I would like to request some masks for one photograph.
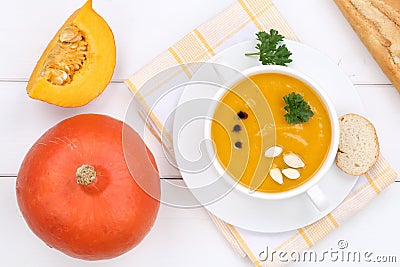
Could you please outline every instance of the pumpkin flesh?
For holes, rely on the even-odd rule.
[[[106,21],[92,9],[92,1],[89,0],[84,6],[73,13],[58,31],[52,39],[36,65],[27,85],[27,92],[30,97],[63,107],[76,107],[85,105],[102,93],[111,80],[114,71],[116,60],[116,51],[114,38],[113,34]],[[72,25],[78,28],[81,32],[87,44],[87,50],[84,61],[79,71],[75,72],[70,82],[62,85],[57,85],[48,81],[47,77],[43,76],[43,71],[50,54],[55,48],[63,30]]]

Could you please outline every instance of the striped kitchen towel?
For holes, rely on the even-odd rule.
[[[135,94],[140,104],[140,112],[143,118],[148,118],[148,127],[163,144],[167,152],[172,152],[171,126],[166,125],[165,114],[159,110],[151,110],[150,105],[154,99],[162,94],[163,85],[155,86],[153,90],[138,91],[147,81],[160,72],[173,66],[180,66],[178,74],[190,77],[195,72],[184,64],[195,62],[205,62],[219,52],[237,43],[254,38],[255,32],[272,28],[276,29],[288,39],[297,40],[297,38],[275,7],[271,0],[239,0],[214,18],[194,30],[125,81],[130,88]],[[224,236],[240,255],[249,257],[256,266],[281,266],[284,262],[263,262],[259,254],[264,248],[260,246],[260,239],[264,245],[267,241],[277,251],[295,251],[300,252],[308,249],[327,235],[356,212],[361,209],[371,200],[396,179],[397,175],[390,167],[381,155],[374,167],[365,175],[359,178],[357,185],[346,199],[333,211],[325,217],[314,223],[303,228],[289,232],[268,234],[264,233],[255,233],[238,228],[226,223],[210,214],[211,218]],[[173,109],[173,101],[169,101],[170,107],[165,107]],[[165,82],[169,82],[167,76]]]

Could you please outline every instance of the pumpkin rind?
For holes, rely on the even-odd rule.
[[[92,1],[89,0],[83,7],[75,11],[58,31],[50,42],[36,65],[27,85],[27,92],[30,97],[63,107],[76,107],[85,105],[102,93],[109,83],[112,77],[114,71],[116,60],[116,51],[114,38],[113,34],[106,21],[92,9]],[[62,30],[71,25],[75,25],[82,31],[88,44],[85,64],[82,67],[74,76],[70,83],[62,85],[55,85],[47,81],[46,77],[42,77],[43,68],[50,52],[54,49]]]
[[[49,246],[73,257],[88,260],[99,260],[112,258],[121,255],[137,245],[150,230],[156,218],[159,207],[160,183],[154,160],[139,135],[120,121],[103,115],[83,114],[64,120],[46,132],[32,147],[27,154],[19,170],[16,187],[18,205],[30,229]],[[141,179],[146,178],[146,193],[132,176],[125,161],[122,145],[122,127],[125,140],[129,140],[131,147],[125,149],[133,150],[130,164],[136,164],[141,171]],[[83,164],[89,164],[96,169],[96,179],[89,186],[76,183],[76,171]]]

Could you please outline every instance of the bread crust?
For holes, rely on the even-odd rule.
[[[390,21],[396,24],[397,28],[396,32],[391,33],[389,37],[383,34],[379,27],[385,27],[385,24],[378,25],[367,16],[371,14],[365,14],[356,8],[356,7],[351,0],[334,0],[341,11],[361,40],[369,50],[375,60],[389,79],[400,93],[400,63],[395,61],[399,61],[400,59],[397,51],[391,51],[391,46],[395,40],[400,34],[400,1],[396,2],[388,0],[362,0],[369,3],[371,7],[376,8]]]
[[[380,151],[380,147],[376,130],[374,126],[369,120],[362,116],[357,114],[351,113],[349,113],[339,117],[339,122],[344,120],[348,118],[352,118],[360,119],[366,122],[371,129],[373,129],[374,134],[373,139],[374,137],[374,142],[377,147],[377,151],[375,154],[371,155],[366,155],[372,157],[373,157],[373,161],[371,161],[371,163],[368,167],[366,171],[362,172],[355,172],[346,168],[346,166],[340,164],[339,159],[340,153],[342,153],[340,150],[340,144],[337,154],[336,164],[341,170],[350,175],[354,176],[358,176],[362,175],[370,170],[377,161],[379,156]]]

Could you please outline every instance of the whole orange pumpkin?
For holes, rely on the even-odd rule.
[[[16,184],[16,191],[19,207],[28,225],[34,233],[48,245],[72,257],[88,260],[97,260],[113,258],[126,252],[140,243],[150,230],[156,218],[159,207],[160,182],[154,159],[139,135],[131,128],[120,121],[104,115],[84,114],[64,120],[49,130],[37,140],[27,154],[20,168]]]

